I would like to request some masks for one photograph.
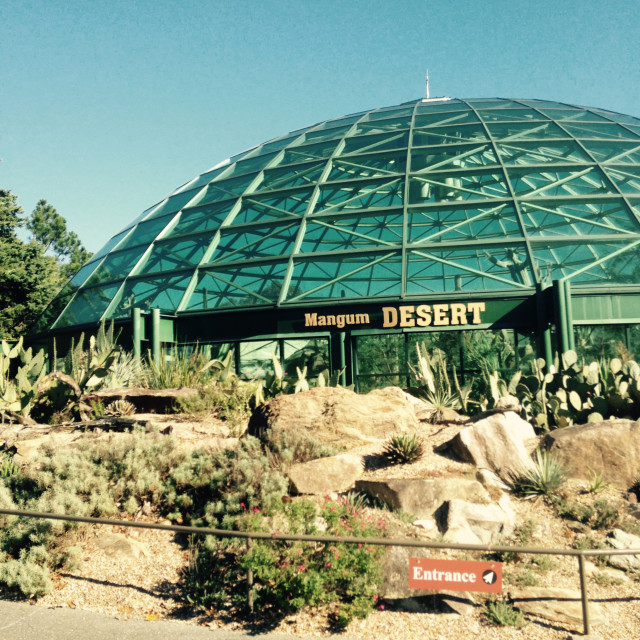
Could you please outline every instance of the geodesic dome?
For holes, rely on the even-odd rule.
[[[640,200],[640,119],[607,111],[539,100],[418,100],[326,121],[259,145],[224,162],[177,189],[110,240],[66,286],[47,313],[51,329],[94,323],[102,318],[128,318],[132,307],[157,308],[171,314],[210,313],[229,308],[284,307],[300,304],[409,298],[450,292],[523,291],[556,278],[571,278],[573,285],[639,284]]]

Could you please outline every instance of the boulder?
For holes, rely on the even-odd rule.
[[[115,533],[101,536],[95,543],[97,547],[103,551],[107,556],[116,556],[128,558],[137,559],[141,556],[150,557],[150,551],[147,545],[141,542],[132,539],[124,535]]]
[[[363,396],[345,388],[317,387],[295,394],[278,396],[254,411],[248,425],[249,434],[263,439],[268,430],[274,429],[304,432],[326,445],[346,448],[387,439],[392,433],[417,431],[419,425],[413,407],[402,390],[396,387],[374,390]]]
[[[511,535],[515,528],[515,513],[511,507],[509,497],[505,494],[497,504],[481,505],[467,502],[457,499],[451,500],[445,503],[438,514],[441,526],[444,531],[443,541],[460,544],[481,544],[485,545],[498,543],[504,538]]]
[[[594,472],[602,475],[605,481],[620,489],[628,490],[637,479],[637,475],[640,468],[640,422],[623,419],[616,419],[557,429],[547,434],[541,444],[557,456],[572,477],[586,479]]]
[[[188,388],[168,389],[126,388],[119,389],[109,389],[92,392],[89,397],[100,401],[105,407],[116,400],[125,400],[134,405],[137,413],[166,413],[174,409],[177,405],[179,400],[197,397],[199,392],[195,389]]]
[[[320,458],[304,463],[292,465],[288,471],[288,475],[293,493],[321,495],[336,492],[342,492],[352,488],[355,482],[362,474],[364,469],[361,456],[346,454],[342,454],[335,456]]]
[[[608,543],[616,549],[627,549],[640,550],[640,537],[628,533],[619,529],[615,529],[607,538]],[[609,558],[609,564],[619,569],[626,570],[640,570],[640,555],[611,555]]]
[[[535,587],[528,587],[523,589],[510,588],[509,592],[514,606],[527,613],[554,621],[579,625],[583,625],[581,593],[577,591],[557,588]],[[589,619],[592,625],[604,624],[605,620],[602,609],[599,604],[589,601]]]
[[[512,410],[485,415],[470,425],[465,427],[447,444],[462,460],[473,463],[476,467],[494,472],[503,480],[509,481],[531,466],[531,458],[525,446],[526,441],[536,437],[532,426]]]
[[[362,491],[384,502],[394,510],[400,510],[415,515],[420,519],[429,519],[444,502],[454,499],[459,499],[484,505],[488,504],[490,500],[488,493],[478,481],[461,478],[429,478],[425,479],[358,480],[355,486],[358,491]]]

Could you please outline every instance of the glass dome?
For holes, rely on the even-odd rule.
[[[313,125],[252,148],[198,176],[149,209],[111,240],[70,280],[45,313],[42,328],[61,329],[130,317],[132,308],[157,309],[176,316],[219,312],[231,309],[280,308],[386,299],[407,300],[456,292],[504,292],[504,296],[525,294],[556,279],[569,279],[574,287],[640,284],[640,119],[603,110],[540,100],[488,99],[431,99],[362,112]]]

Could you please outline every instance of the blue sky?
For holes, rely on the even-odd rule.
[[[68,221],[90,251],[96,251],[140,213],[180,185],[234,153],[294,129],[364,109],[396,104],[423,96],[425,68],[430,70],[431,96],[543,98],[640,115],[640,1],[540,0],[367,0],[262,0],[201,0],[197,3],[162,0],[33,0],[13,0],[0,5],[0,187],[16,193],[23,208],[30,213],[39,198],[46,198]]]

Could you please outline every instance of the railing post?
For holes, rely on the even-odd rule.
[[[253,591],[254,578],[253,571],[250,567],[247,572],[247,595],[249,611],[252,613],[254,612],[254,589]],[[246,540],[247,551],[248,553],[251,551],[253,540],[249,536]]]
[[[583,554],[579,552],[578,556],[581,591],[584,634],[584,635],[589,637],[590,631],[590,626],[588,609],[587,586],[586,582],[585,559]]]

